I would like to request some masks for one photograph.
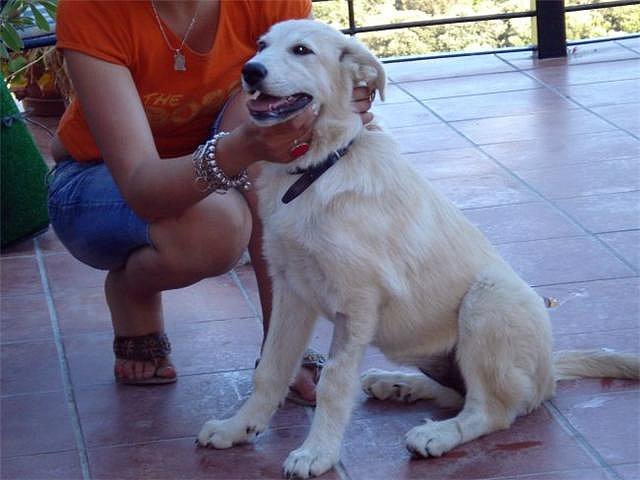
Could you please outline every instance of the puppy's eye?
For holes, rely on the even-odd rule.
[[[265,42],[261,40],[261,41],[258,42],[258,52],[259,52],[265,49],[267,46],[266,42]]]
[[[315,54],[312,50],[307,47],[303,45],[295,45],[291,50],[293,54],[298,55],[304,55]]]

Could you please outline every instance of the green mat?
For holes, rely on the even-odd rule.
[[[19,111],[5,84],[4,79],[0,76],[1,109],[0,130],[1,128],[0,143],[1,210],[0,236],[2,248],[45,230],[49,223],[46,205],[47,201],[45,178],[48,169],[32,137],[20,115]]]

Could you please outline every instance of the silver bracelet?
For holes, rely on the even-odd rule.
[[[219,167],[216,161],[216,149],[219,139],[230,134],[227,132],[219,132],[206,142],[198,147],[193,155],[193,161],[195,176],[195,183],[202,192],[215,192],[221,194],[226,193],[229,189],[234,188],[245,190],[249,190],[251,186],[248,176],[247,169],[244,169],[236,175],[231,177],[225,174],[223,170]]]

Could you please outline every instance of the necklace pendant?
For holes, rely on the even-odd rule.
[[[174,57],[174,70],[177,71],[186,71],[186,62],[184,54],[180,51],[176,51]]]

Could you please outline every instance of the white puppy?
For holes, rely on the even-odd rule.
[[[419,367],[424,373],[409,375],[371,371],[363,376],[363,388],[373,397],[411,400],[434,398],[442,404],[463,407],[455,418],[416,426],[407,435],[408,449],[423,456],[439,456],[460,444],[511,425],[516,417],[530,412],[554,394],[556,379],[574,376],[604,376],[638,378],[638,358],[599,351],[561,353],[554,359],[549,319],[543,300],[507,265],[481,233],[446,199],[418,175],[401,156],[393,138],[376,126],[364,127],[350,105],[353,86],[364,82],[375,86],[384,99],[385,75],[382,65],[362,44],[317,21],[301,20],[277,24],[261,39],[259,52],[243,69],[245,89],[259,96],[248,105],[255,122],[268,124],[288,118],[312,101],[319,110],[310,151],[290,165],[265,164],[257,186],[264,225],[264,243],[274,289],[271,325],[261,359],[254,376],[254,392],[232,419],[206,421],[198,437],[199,445],[223,448],[252,440],[264,429],[286,394],[309,340],[316,319],[320,314],[336,324],[329,358],[317,386],[317,407],[309,435],[300,448],[291,453],[284,464],[285,475],[305,478],[323,473],[335,465],[357,391],[359,363],[369,343],[378,346],[391,360]]]

